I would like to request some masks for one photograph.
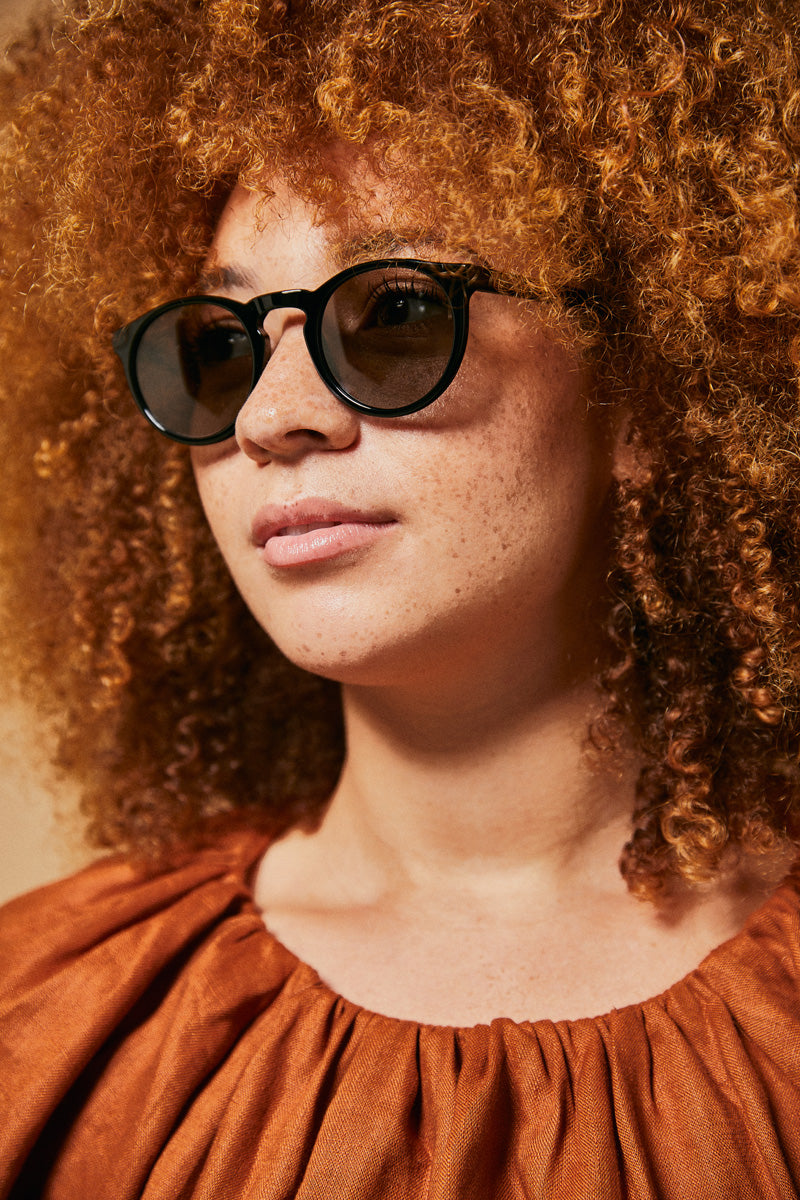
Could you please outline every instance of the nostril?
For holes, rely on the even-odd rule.
[[[323,442],[327,440],[327,435],[319,430],[311,428],[296,428],[287,430],[284,436],[288,439],[294,439],[301,438],[319,442]]]

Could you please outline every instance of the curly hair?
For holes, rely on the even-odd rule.
[[[327,152],[333,142],[352,146],[397,187],[403,215],[451,246],[469,244],[557,305],[570,290],[598,298],[585,307],[585,341],[605,403],[624,405],[642,472],[615,490],[603,712],[590,733],[599,754],[632,737],[644,762],[622,872],[634,893],[654,897],[678,877],[693,884],[713,877],[731,848],[767,853],[799,837],[800,501],[799,489],[800,253],[797,186],[800,157],[800,14],[778,0],[359,0],[77,0],[54,29],[34,28],[13,50],[3,78],[2,342],[4,658],[58,725],[60,763],[81,778],[94,843],[153,854],[216,823],[243,820],[276,829],[315,818],[335,782],[343,752],[337,687],[289,665],[244,609],[203,521],[185,449],[157,437],[135,412],[110,347],[110,333],[137,312],[192,289],[226,196],[237,181],[258,190],[278,169],[318,204],[337,191]]]

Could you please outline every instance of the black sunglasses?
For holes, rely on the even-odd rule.
[[[413,259],[386,258],[346,268],[315,290],[289,289],[260,295],[245,303],[223,297],[193,296],[166,303],[137,318],[113,334],[113,346],[122,361],[131,391],[142,413],[160,432],[179,442],[197,445],[222,441],[233,436],[236,418],[269,361],[273,349],[262,327],[265,316],[274,309],[291,308],[305,313],[304,335],[309,354],[320,377],[337,398],[360,412],[379,417],[401,416],[422,409],[443,393],[458,372],[467,344],[469,299],[475,291],[497,292],[488,270],[477,265],[436,263]]]

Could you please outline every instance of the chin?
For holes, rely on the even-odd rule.
[[[382,654],[377,650],[359,652],[355,650],[326,646],[325,651],[315,653],[310,646],[287,645],[276,640],[276,644],[286,658],[299,668],[309,673],[343,685],[382,687],[400,683],[405,675],[411,674],[407,664],[405,672],[401,668],[396,656]]]

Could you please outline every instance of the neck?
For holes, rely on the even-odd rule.
[[[372,688],[344,687],[344,702],[349,751],[342,777],[323,822],[324,833],[343,855],[343,876],[362,887],[365,901],[390,880],[397,886],[444,887],[463,886],[478,890],[496,880],[506,888],[516,873],[527,896],[532,887],[559,891],[591,873],[596,879],[599,863],[617,879],[616,860],[627,835],[633,803],[632,771],[604,772],[588,763],[583,742],[597,703],[593,685],[584,679],[559,690],[551,697],[523,697],[500,705],[491,688],[473,687],[468,698],[424,699]]]

